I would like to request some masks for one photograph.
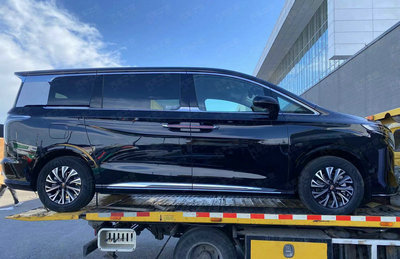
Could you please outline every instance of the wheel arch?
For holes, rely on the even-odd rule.
[[[58,145],[48,149],[45,154],[36,160],[32,170],[31,179],[31,185],[33,190],[36,191],[37,189],[37,182],[38,176],[42,168],[50,161],[58,157],[69,156],[75,157],[83,161],[86,166],[91,169],[98,167],[90,155],[86,152],[82,152],[81,148],[76,148],[73,146]],[[93,174],[92,170],[91,171]]]
[[[364,160],[349,150],[337,147],[320,147],[322,148],[315,149],[307,153],[299,159],[294,168],[296,177],[297,178],[299,177],[301,172],[307,164],[317,158],[325,156],[335,156],[346,160],[353,164],[357,168],[361,175],[364,181],[365,191],[365,196],[367,201],[372,194],[371,191],[371,181],[368,172],[368,170],[362,161]]]
[[[359,171],[362,176],[367,176],[367,171],[365,167],[362,162],[362,158],[359,157],[355,154],[349,150],[335,147],[336,148],[328,147],[323,147],[321,148],[315,149],[307,153],[298,159],[295,166],[296,175],[299,176],[304,167],[310,162],[315,159],[320,157],[327,156],[334,156],[342,158],[352,163]]]

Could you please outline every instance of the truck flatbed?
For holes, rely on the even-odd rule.
[[[81,211],[64,213],[51,212],[43,207],[7,217],[11,219],[29,221],[64,220],[76,220],[80,219],[91,221],[169,223],[195,223],[261,225],[312,226],[321,227],[325,226],[348,227],[386,228],[400,228],[400,208],[373,202],[362,208],[357,209],[354,215],[319,215],[311,214],[307,209],[303,207],[300,201],[293,199],[286,199],[268,198],[256,196],[212,195],[182,195],[160,194],[135,194],[133,195],[100,195]]]
[[[35,221],[86,220],[95,231],[95,238],[83,246],[83,255],[85,256],[97,249],[110,253],[115,257],[116,253],[133,251],[136,247],[136,238],[144,229],[148,229],[157,240],[167,236],[179,238],[175,251],[174,258],[215,258],[215,254],[220,254],[219,258],[235,258],[237,254],[249,258],[265,258],[267,254],[275,258],[400,258],[400,207],[392,206],[377,202],[372,202],[359,209],[352,215],[312,215],[298,200],[256,196],[189,194],[191,195],[157,194],[110,195],[96,195],[94,200],[81,211],[64,213],[52,212],[43,207],[6,217],[13,220]],[[194,249],[197,256],[192,255]]]

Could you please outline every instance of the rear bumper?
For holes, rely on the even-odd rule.
[[[16,180],[5,179],[5,183],[9,188],[22,190],[33,191],[33,189],[30,183],[26,181],[22,181]]]
[[[22,159],[23,160],[18,160],[6,157],[1,161],[2,168],[5,175],[6,176],[5,183],[9,188],[24,190],[28,190],[32,191],[33,189],[28,177],[29,175],[30,169],[26,161]]]

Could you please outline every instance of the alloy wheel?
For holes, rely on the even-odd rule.
[[[54,202],[58,204],[68,204],[74,201],[79,195],[81,191],[81,179],[77,171],[67,166],[60,166],[55,168],[47,175],[45,183],[45,191],[49,198]]]
[[[339,208],[344,206],[350,201],[353,196],[354,192],[354,182],[350,175],[340,168],[331,167],[327,167],[316,172],[311,181],[311,189],[313,198],[321,205],[327,208]]]

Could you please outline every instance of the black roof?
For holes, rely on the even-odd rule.
[[[77,74],[100,73],[104,73],[127,72],[189,72],[206,72],[217,73],[230,74],[244,76],[249,76],[242,73],[224,69],[211,68],[189,67],[115,67],[111,68],[90,68],[68,69],[41,70],[31,71],[27,71],[15,72],[15,75],[25,77],[25,76],[48,75],[71,74]]]

